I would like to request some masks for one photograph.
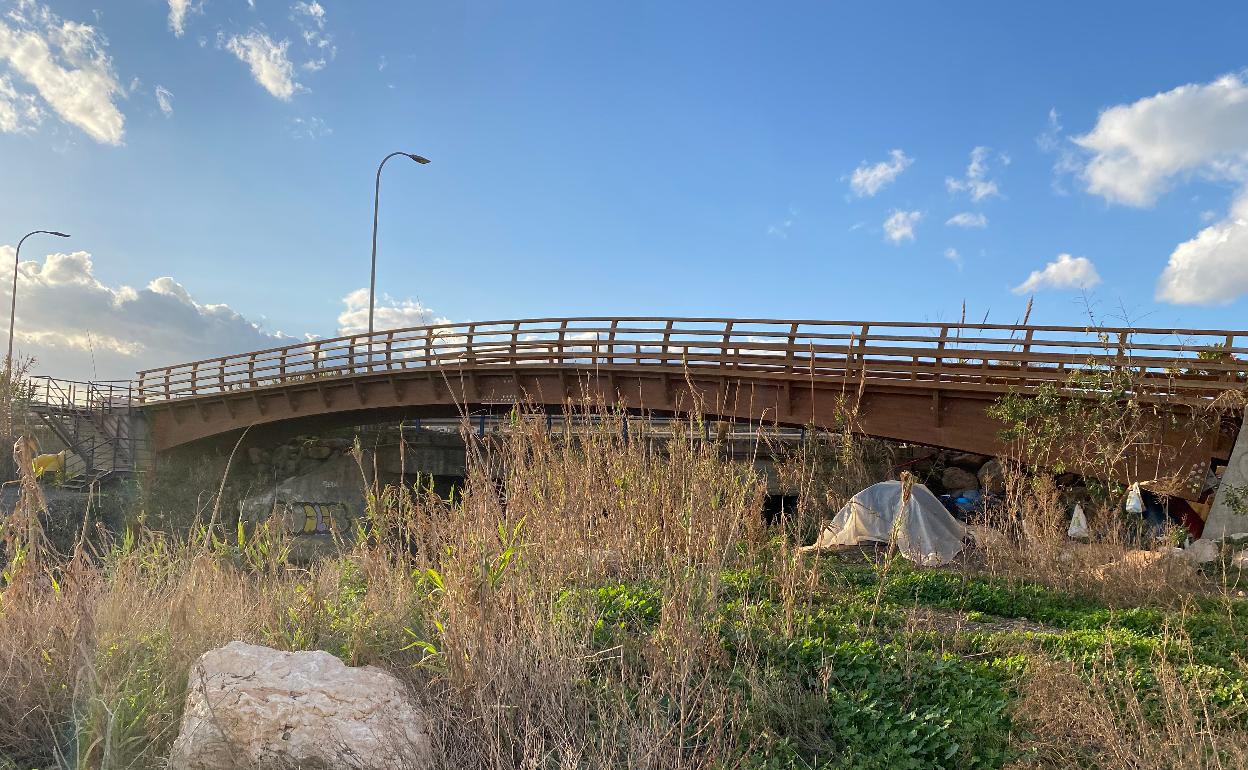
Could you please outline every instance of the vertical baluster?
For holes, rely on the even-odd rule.
[[[394,331],[390,330],[387,334],[385,346],[385,359],[383,367],[383,371],[387,371],[394,368],[393,353]]]
[[[1031,366],[1030,365],[1030,354],[1035,330],[1032,328],[1028,328],[1024,339],[1023,352],[1025,357],[1021,367],[1023,375],[1020,381],[1020,386],[1025,386],[1029,383]]]
[[[725,368],[729,365],[729,344],[731,339],[734,322],[730,320],[725,322],[724,332],[721,347],[720,369]]]
[[[858,352],[857,356],[859,364],[859,377],[860,381],[865,381],[866,375],[866,348],[869,331],[869,324],[863,323],[860,328],[860,334],[858,344]]]
[[[615,363],[615,346],[616,332],[618,324],[618,320],[612,320],[610,325],[607,358],[607,363],[611,364]]]
[[[933,379],[935,383],[940,383],[942,379],[943,369],[943,354],[940,352],[944,350],[949,330],[949,326],[941,326],[939,333],[940,337],[937,344],[937,353],[936,353]]]
[[[669,365],[668,355],[670,354],[670,342],[674,321],[670,319],[666,321],[664,334],[663,337],[663,354],[661,363],[664,365]]]
[[[218,378],[219,390],[224,393],[226,389],[225,367],[227,358],[221,358],[218,362]]]
[[[567,358],[565,347],[566,333],[568,321],[566,319],[560,322],[558,337],[557,348],[552,353],[550,363],[554,364],[558,361],[562,361]]]
[[[785,355],[785,372],[790,375],[795,374],[795,350],[796,340],[799,324],[795,322],[790,325],[790,330],[787,339],[787,349]]]

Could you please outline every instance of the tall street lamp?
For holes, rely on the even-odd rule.
[[[46,234],[57,237],[66,238],[71,237],[67,234],[55,231],[37,230],[25,235],[19,242],[15,251],[11,301],[11,311],[7,353],[5,361],[6,397],[9,402],[6,416],[7,420],[6,433],[12,433],[13,423],[13,378],[12,374],[14,341],[16,301],[18,270],[20,262],[20,250],[26,239],[36,234]]]
[[[25,240],[35,234],[45,234],[68,239],[68,234],[55,231],[37,230],[25,235],[19,242],[15,253],[11,300],[11,313],[9,329],[8,348],[6,359],[6,370],[10,379],[13,361],[14,336],[18,267],[20,263],[20,250]]]
[[[371,336],[374,330],[375,288],[378,222],[379,210],[379,201],[381,174],[386,162],[396,156],[404,156],[420,164],[429,164],[429,160],[419,155],[403,152],[393,152],[385,157],[379,165],[376,176],[374,215],[372,238],[372,257],[371,262],[368,325],[368,331],[370,338],[370,351],[371,349]]]

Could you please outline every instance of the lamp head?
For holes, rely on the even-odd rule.
[[[65,233],[54,231],[49,231],[48,235],[49,234],[54,236],[66,238],[71,237],[70,235]]]
[[[430,163],[430,160],[422,156],[415,154],[409,153],[405,153],[409,158],[418,163],[422,164],[426,164]]]

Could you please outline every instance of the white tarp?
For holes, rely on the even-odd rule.
[[[930,490],[920,484],[913,484],[905,511],[901,510],[902,484],[898,481],[887,481],[872,485],[856,494],[822,530],[816,542],[807,548],[815,550],[838,546],[853,546],[865,541],[889,542],[895,534],[897,545],[903,556],[921,565],[934,566],[950,563],[962,549],[967,533],[966,526],[953,517]]]

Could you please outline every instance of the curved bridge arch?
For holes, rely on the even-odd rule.
[[[622,318],[582,317],[432,325],[334,338],[142,371],[136,385],[138,406],[148,415],[154,448],[158,451],[251,426],[302,420],[457,414],[461,411],[500,410],[520,401],[552,409],[588,400],[659,413],[696,409],[707,415],[788,425],[833,426],[851,407],[857,431],[868,435],[988,454],[1001,454],[997,424],[986,415],[988,405],[1006,391],[1032,392],[1046,383],[1064,384],[1075,371],[1113,367],[1130,372],[1134,399],[1157,404],[1162,411],[1185,411],[1206,403],[1225,390],[1243,388],[1248,381],[1237,340],[1248,340],[1248,331],[1229,331],[978,324],[705,318]],[[1190,466],[1230,452],[1225,436],[1174,437],[1185,449],[1170,464]]]

